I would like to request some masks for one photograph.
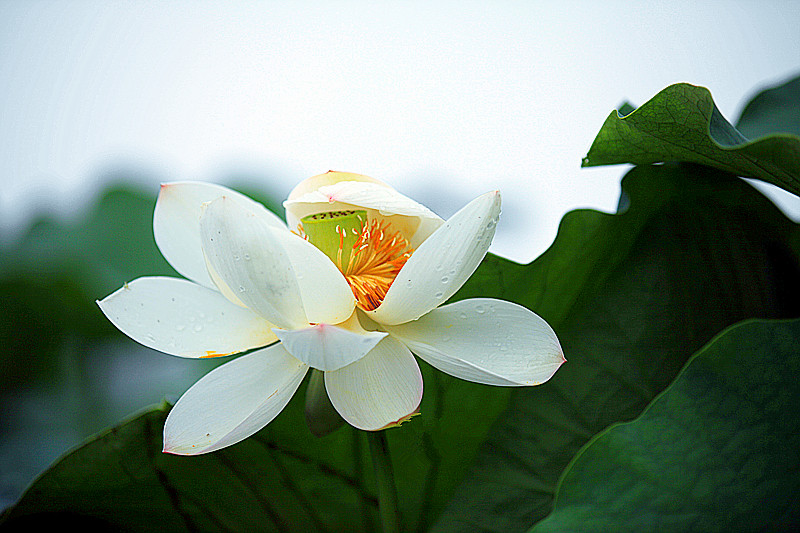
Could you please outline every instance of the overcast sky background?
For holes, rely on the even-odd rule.
[[[534,1],[504,2],[118,2],[2,0],[0,8],[0,238],[11,239],[33,214],[49,208],[73,216],[97,196],[104,178],[115,172],[156,191],[158,182],[180,180],[225,181],[236,175],[249,176],[267,191],[284,196],[298,180],[332,169],[362,173],[384,180],[447,217],[482,191],[501,189],[504,211],[492,251],[527,263],[550,246],[564,212],[581,207],[614,210],[624,167],[580,169],[580,162],[608,113],[626,98],[639,105],[670,84],[683,81],[709,87],[721,112],[733,122],[754,91],[800,73],[800,7],[793,1],[619,2]],[[798,216],[800,205],[795,197],[781,195],[783,207]]]

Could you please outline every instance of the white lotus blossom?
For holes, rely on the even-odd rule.
[[[433,366],[462,379],[490,385],[511,386],[537,385],[549,379],[564,361],[559,341],[546,322],[528,309],[506,301],[480,298],[443,305],[466,281],[482,261],[492,240],[500,211],[500,192],[489,192],[472,201],[446,221],[378,180],[355,174],[330,172],[300,182],[285,203],[287,223],[248,197],[222,186],[195,182],[162,184],[154,215],[154,238],[166,260],[185,278],[145,277],[132,281],[98,303],[105,315],[123,332],[145,346],[179,357],[206,358],[249,352],[211,371],[188,390],[170,411],[164,429],[164,452],[189,455],[210,452],[243,440],[271,422],[292,398],[310,367],[324,372],[324,386],[333,406],[348,423],[363,430],[378,430],[401,423],[418,411],[423,391],[422,375],[412,352]]]

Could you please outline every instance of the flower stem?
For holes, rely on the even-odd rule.
[[[384,431],[366,432],[373,464],[378,492],[379,512],[384,533],[399,533],[399,515],[396,490],[387,440]]]

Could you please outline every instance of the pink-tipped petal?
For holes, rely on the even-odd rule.
[[[510,302],[491,299],[467,299],[438,308],[415,321],[387,328],[389,334],[410,348],[416,355],[438,369],[465,380],[491,385],[508,386],[538,385],[548,380],[565,360],[556,334],[543,319],[526,308]]]

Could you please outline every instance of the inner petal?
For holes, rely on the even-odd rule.
[[[346,211],[324,212],[304,217],[298,227],[298,232],[328,256],[342,273],[350,286],[360,308],[369,311],[376,309],[380,305],[398,273],[413,252],[408,241],[399,231],[395,231],[386,220],[376,219],[369,220],[365,210],[348,210]]]
[[[321,323],[303,329],[293,330],[285,330],[277,328],[272,329],[275,334],[289,353],[304,363],[316,369],[326,371],[336,370],[357,361],[363,357],[382,339],[386,337],[387,333],[374,331],[366,331],[360,325],[354,312],[350,319],[337,325],[333,325]]]

